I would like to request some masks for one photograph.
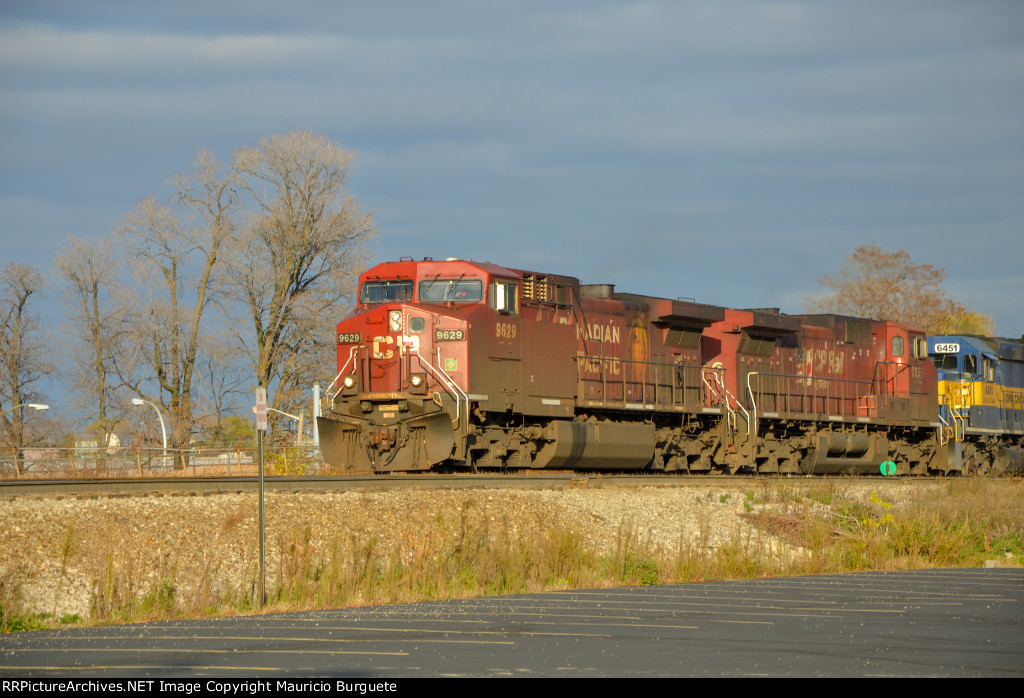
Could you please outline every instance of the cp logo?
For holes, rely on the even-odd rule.
[[[389,348],[382,348],[382,345],[386,346],[394,344],[394,337],[390,336],[379,336],[373,338],[372,342],[373,346],[373,358],[378,359],[388,359],[392,358],[394,351]]]

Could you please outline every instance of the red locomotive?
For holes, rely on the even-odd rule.
[[[461,260],[406,260],[378,265],[360,276],[356,311],[337,325],[338,373],[328,393],[330,407],[318,423],[325,461],[342,470],[387,472],[425,470],[444,463],[475,469],[484,468],[790,473],[879,472],[893,475],[948,470],[944,431],[937,415],[936,369],[928,357],[924,332],[906,324],[831,315],[785,316],[772,309],[743,310],[615,292],[611,285],[581,285],[578,279]]]

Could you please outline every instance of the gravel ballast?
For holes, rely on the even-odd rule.
[[[271,576],[292,543],[307,537],[313,550],[329,546],[331,541],[373,541],[383,554],[419,538],[431,526],[447,531],[462,518],[506,531],[510,538],[535,539],[553,528],[577,531],[586,545],[600,554],[614,550],[624,531],[648,546],[671,550],[683,543],[711,548],[756,531],[750,513],[759,506],[749,493],[760,485],[746,480],[734,485],[690,485],[678,487],[620,487],[553,490],[485,489],[474,490],[410,489],[312,493],[267,493],[266,500],[268,569]],[[215,577],[220,585],[251,585],[258,560],[257,497],[255,493],[196,496],[154,496],[94,498],[0,497],[0,530],[5,531],[0,553],[0,576],[9,590],[19,588],[23,605],[40,612],[88,616],[97,585],[117,570],[119,579],[135,580],[136,589],[117,589],[118,594],[142,594],[157,587],[161,578],[174,577],[184,598],[201,591],[189,588],[190,580]],[[878,491],[891,502],[906,495],[906,484],[843,485],[856,497]]]

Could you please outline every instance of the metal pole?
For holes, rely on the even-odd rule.
[[[255,389],[256,405],[255,410],[257,417],[257,432],[258,438],[257,450],[259,494],[259,572],[260,576],[259,585],[259,608],[263,609],[265,602],[265,529],[264,504],[264,459],[263,446],[264,434],[267,428],[267,395],[265,387],[260,386]]]
[[[145,404],[149,405],[154,409],[158,416],[160,422],[162,434],[162,454],[161,465],[166,467],[167,436],[165,423],[160,410],[154,402],[140,398],[133,398],[131,401],[133,405],[138,406]]]
[[[320,386],[319,382],[314,382],[313,387],[313,418],[312,433],[313,443],[316,448],[319,448],[319,436],[317,419],[321,416],[321,401]]]
[[[257,430],[258,437],[259,499],[259,566],[260,572],[259,595],[259,608],[263,609],[265,602],[265,530],[264,507],[264,454],[263,450],[264,436],[264,430]]]

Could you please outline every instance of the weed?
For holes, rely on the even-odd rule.
[[[46,629],[50,627],[48,621],[49,615],[29,613],[21,614],[12,614],[8,613],[6,607],[0,607],[0,613],[3,617],[2,625],[0,625],[0,629],[3,633]]]
[[[37,615],[29,612],[24,608],[22,592],[22,575],[17,571],[8,571],[0,576],[0,632],[14,632],[22,630],[34,629],[32,626]]]
[[[637,569],[640,585],[655,585],[659,583],[659,578],[658,565],[656,561],[650,558],[645,558],[638,565]]]
[[[138,612],[145,616],[154,615],[166,616],[172,613],[175,609],[177,593],[173,577],[162,577],[154,589],[144,595],[139,604]]]
[[[812,487],[806,490],[804,496],[811,501],[827,506],[832,505],[836,495],[835,485],[830,482],[826,484]]]
[[[60,571],[54,597],[53,609],[50,618],[56,618],[58,602],[61,596],[61,590],[67,570],[68,563],[75,552],[74,531],[73,527],[69,527],[64,538],[61,548],[60,555]]]

